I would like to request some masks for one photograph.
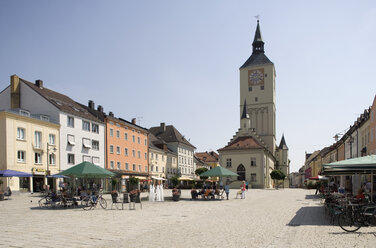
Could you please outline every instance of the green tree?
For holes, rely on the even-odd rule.
[[[273,170],[270,174],[271,178],[275,181],[273,182],[277,181],[277,184],[275,184],[277,189],[278,189],[278,184],[279,180],[283,180],[287,177],[286,176],[281,170],[274,169],[276,170]]]
[[[139,183],[139,179],[135,177],[130,177],[129,180],[130,190],[136,189]]]
[[[179,181],[178,182],[178,178],[179,177],[175,176],[170,179],[170,180],[174,188],[175,187],[177,186]]]
[[[195,170],[195,174],[198,176],[200,176],[200,179],[206,179],[209,177],[202,177],[199,175],[205,172],[209,170],[208,169],[203,167],[201,168],[199,168]]]

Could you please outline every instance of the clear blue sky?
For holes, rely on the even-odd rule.
[[[277,75],[276,81],[277,101],[277,142],[279,143],[283,132],[290,150],[291,171],[295,171],[304,163],[305,151],[311,152],[332,144],[334,135],[350,126],[363,111],[371,105],[376,92],[375,68],[376,42],[376,3],[372,1],[158,1],[68,1],[19,1],[1,0],[0,5],[0,89],[5,88],[9,83],[9,75],[16,74],[29,81],[42,79],[46,87],[65,94],[86,105],[89,99],[103,106],[106,112],[113,111],[115,115],[129,120],[134,117],[139,117],[140,125],[149,128],[163,122],[173,125],[197,147],[197,151],[216,150],[226,145],[239,126],[239,68],[251,54],[251,45],[256,25],[255,15],[260,15],[261,32],[265,43],[266,54],[275,64]]]

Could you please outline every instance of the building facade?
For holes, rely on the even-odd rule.
[[[244,64],[239,68],[240,78],[240,127],[238,131],[226,146],[218,150],[220,159],[220,164],[239,174],[237,182],[232,182],[231,187],[238,187],[243,179],[248,181],[252,187],[263,188],[268,188],[273,186],[270,174],[274,169],[278,169],[284,172],[286,176],[285,184],[287,188],[289,184],[288,176],[290,165],[290,161],[288,158],[288,148],[283,135],[281,142],[281,149],[276,146],[276,100],[275,81],[276,75],[274,65],[265,54],[264,47],[264,42],[261,36],[259,21],[257,21],[257,25],[252,47],[253,47],[252,54]]]
[[[178,174],[180,177],[184,177],[192,179],[194,178],[194,174],[195,168],[193,159],[195,147],[187,140],[184,137],[174,126],[170,125],[166,126],[165,123],[161,123],[159,127],[151,127],[149,130],[154,136],[162,140],[167,144],[167,148],[176,155],[177,159],[177,164]]]
[[[46,176],[58,173],[60,169],[59,148],[60,140],[59,132],[60,126],[58,123],[50,121],[49,116],[43,115],[31,115],[29,111],[22,109],[15,109],[0,112],[0,170],[14,170],[32,174],[32,177],[20,177],[4,178],[3,182],[5,188],[9,186],[12,191],[20,191],[37,192],[42,191],[44,185],[48,185],[52,189],[57,189],[57,184],[56,180]]]
[[[27,110],[33,115],[47,115],[51,121],[60,124],[60,170],[65,170],[75,165],[84,161],[89,161],[104,168],[105,160],[105,142],[104,123],[90,113],[78,103],[67,96],[51,90],[45,87],[42,80],[37,80],[33,83],[20,78],[14,74],[11,78],[11,84],[4,90],[0,94],[0,108],[5,109],[15,109],[19,108]]]

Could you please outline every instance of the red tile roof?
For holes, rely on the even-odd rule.
[[[264,149],[265,147],[260,144],[256,139],[251,136],[246,136],[242,137],[239,137],[230,143],[226,146],[220,149],[217,150],[219,151],[233,150],[252,149]]]
[[[213,151],[209,152],[205,152],[195,153],[196,156],[201,160],[205,162],[218,162],[219,158],[219,155]]]

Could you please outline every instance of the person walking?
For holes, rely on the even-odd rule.
[[[248,190],[248,185],[249,185],[248,181],[245,182],[246,188],[247,192]]]
[[[224,188],[226,195],[228,201],[229,199],[229,194],[230,190],[229,183],[228,181],[224,187]]]
[[[246,187],[245,181],[243,181],[241,185],[241,190],[242,196],[241,194],[241,199],[245,199],[245,195]]]

